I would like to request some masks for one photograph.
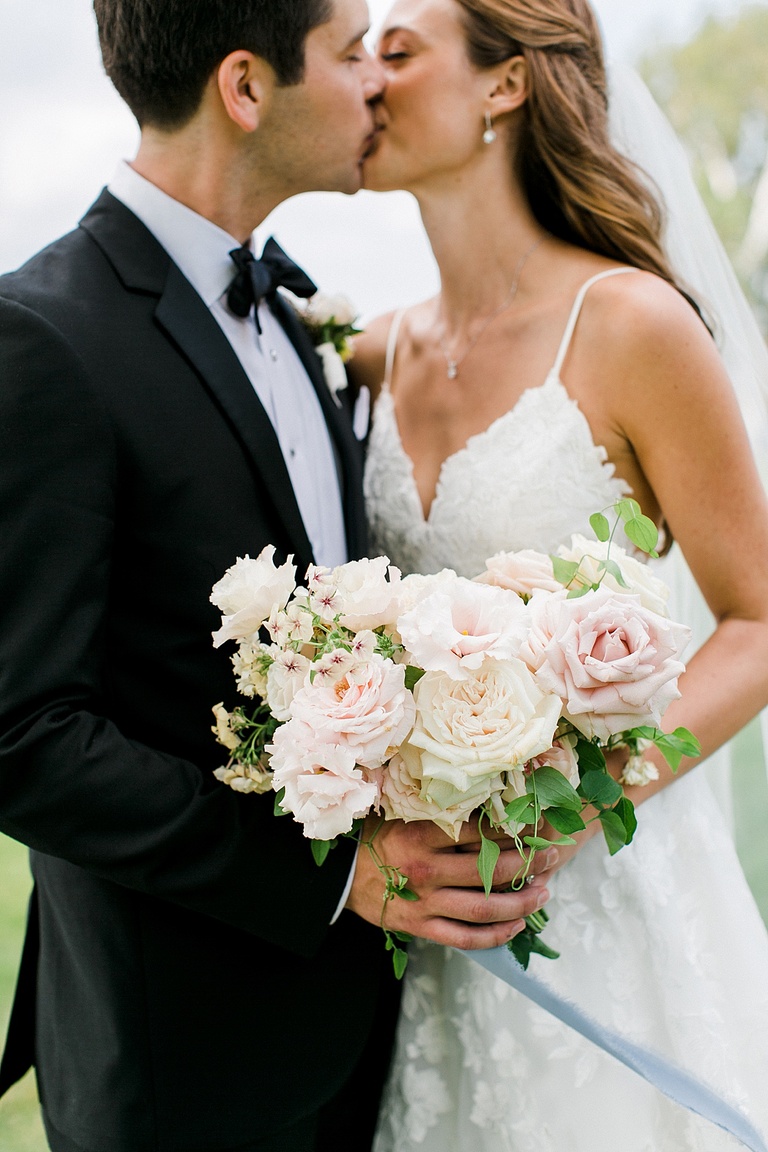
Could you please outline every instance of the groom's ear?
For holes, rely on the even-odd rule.
[[[516,56],[506,61],[496,71],[496,84],[490,95],[490,105],[489,110],[494,118],[503,114],[515,111],[523,106],[527,101],[530,90],[528,63],[523,56]]]
[[[225,110],[231,121],[244,131],[250,133],[258,129],[262,121],[268,101],[275,84],[275,73],[266,61],[245,50],[240,50],[230,54],[221,63],[215,77],[219,94]]]

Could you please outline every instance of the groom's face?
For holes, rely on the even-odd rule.
[[[291,193],[312,190],[330,190],[355,193],[362,185],[362,164],[372,145],[375,133],[373,106],[384,89],[384,74],[381,65],[365,48],[363,38],[368,29],[369,19],[366,0],[334,0],[332,19],[311,31],[306,41],[305,74],[301,84],[276,89],[269,118],[272,147],[281,175],[291,187]]]

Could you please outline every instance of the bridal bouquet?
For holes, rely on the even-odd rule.
[[[210,599],[224,614],[213,644],[237,643],[233,664],[239,692],[253,702],[230,713],[218,704],[214,731],[231,756],[215,776],[238,792],[276,793],[276,811],[300,822],[320,865],[341,836],[361,836],[364,818],[430,820],[455,839],[469,817],[478,816],[481,841],[477,871],[487,894],[491,890],[500,849],[490,830],[513,836],[524,863],[514,885],[524,884],[537,851],[567,843],[592,820],[600,821],[611,854],[630,842],[637,827],[633,807],[621,786],[655,779],[656,768],[643,759],[643,750],[654,742],[675,769],[684,755],[697,755],[699,745],[685,728],[666,735],[659,728],[666,706],[675,698],[689,631],[666,616],[667,589],[642,563],[612,542],[618,523],[636,547],[655,556],[656,529],[632,500],[618,502],[614,530],[602,512],[591,519],[597,540],[577,536],[554,557],[531,551],[498,554],[473,581],[449,571],[403,577],[385,558],[357,560],[332,570],[311,565],[301,586],[291,561],[277,566],[270,546],[257,559],[241,558],[214,588]],[[525,967],[532,952],[557,957],[538,937],[547,919],[542,910],[509,946]],[[417,899],[406,876],[377,857],[374,832],[365,843],[384,875],[387,899]],[[621,783],[609,774],[604,753],[620,745],[629,750]],[[381,922],[399,976],[407,963],[403,935],[387,929]],[[555,835],[543,836],[545,820]]]

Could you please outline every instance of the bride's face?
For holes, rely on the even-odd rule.
[[[375,152],[364,164],[364,186],[373,190],[415,189],[438,176],[456,175],[481,152],[486,101],[492,86],[487,75],[474,68],[468,58],[460,6],[453,0],[398,0],[388,15],[377,46],[377,54],[386,72],[387,88],[376,115],[380,130]]]

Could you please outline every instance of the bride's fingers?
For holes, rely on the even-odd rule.
[[[428,922],[425,932],[425,937],[438,944],[467,951],[478,950],[499,947],[507,943],[526,927],[524,920],[505,922],[484,927],[463,924],[455,920],[436,918]]]

